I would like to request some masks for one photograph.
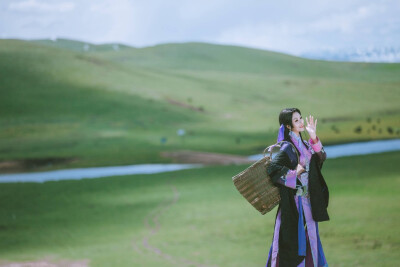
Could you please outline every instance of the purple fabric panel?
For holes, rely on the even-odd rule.
[[[287,174],[286,173],[286,177],[285,186],[295,189],[296,188],[296,184],[297,174],[296,170],[289,170]]]
[[[311,206],[310,202],[308,198],[302,197],[302,203],[304,215],[306,220],[307,230],[307,242],[310,247],[310,255],[307,251],[306,255],[306,260],[302,262],[299,266],[303,267],[308,266],[305,264],[311,260],[307,258],[311,258],[313,262],[318,262],[318,252],[319,254],[318,245],[318,241],[319,237],[316,230],[316,223],[313,219],[312,217]],[[299,206],[298,199],[295,195],[295,201],[297,208],[299,210]],[[321,266],[325,266],[327,265],[323,265]]]
[[[314,143],[312,139],[310,137],[309,142],[309,143],[314,151],[316,152],[320,152],[322,148],[322,144],[318,137],[317,138],[317,143]]]
[[[300,138],[298,139],[292,135],[291,138],[292,141],[300,153],[299,156],[300,162],[297,162],[304,167],[308,164],[309,164],[310,158],[311,160],[312,153],[313,152],[309,151],[308,147],[304,146],[304,144],[302,143]]]
[[[296,178],[297,180],[296,174],[297,174],[296,170],[289,170],[286,174],[281,176],[276,182],[284,186],[291,187],[289,188],[295,189],[296,187]]]
[[[276,219],[275,226],[273,241],[272,245],[271,262],[271,267],[277,267],[277,261],[279,246],[279,233],[281,222],[281,211],[279,211],[279,212]]]
[[[313,262],[317,263],[318,255],[318,240],[316,228],[316,222],[313,220],[312,215],[311,206],[310,202],[308,198],[302,198],[302,202],[303,206],[304,214],[306,221],[308,236],[311,249],[311,253],[313,260]]]

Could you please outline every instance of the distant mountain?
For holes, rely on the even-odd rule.
[[[400,62],[400,47],[389,47],[381,48],[371,47],[373,48],[360,49],[356,48],[333,50],[323,50],[306,52],[297,56],[304,58],[318,60],[354,62],[383,62],[391,63]],[[127,49],[132,50],[133,49],[139,51],[140,49],[130,46],[117,43],[103,44],[98,45],[87,42],[60,38],[48,39],[32,40],[31,42],[38,43],[44,45],[61,48],[77,52],[97,52],[118,51]],[[167,54],[171,53],[170,49],[171,45],[176,46],[181,46],[184,44],[161,44],[155,46],[145,47],[144,50],[150,49],[151,50],[155,48],[158,50],[167,50]],[[272,51],[265,51],[273,54],[291,57],[285,54],[275,53]],[[213,44],[198,43],[202,45],[211,45]],[[196,44],[194,43],[185,43],[188,44]]]
[[[32,42],[37,43],[44,45],[61,48],[71,50],[77,52],[92,52],[97,51],[95,52],[104,51],[118,51],[127,48],[132,48],[132,47],[117,43],[105,44],[96,45],[91,43],[80,41],[67,39],[57,38],[55,39],[46,39],[32,40]]]
[[[339,61],[362,62],[387,62],[389,63],[400,62],[400,47],[390,47],[380,48],[372,47],[374,48],[361,49],[335,50],[324,50],[304,53],[299,56],[306,58],[313,59],[335,61]]]

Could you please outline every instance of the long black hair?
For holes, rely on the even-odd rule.
[[[301,113],[299,109],[297,108],[286,108],[282,110],[279,115],[279,125],[283,124],[284,126],[284,140],[287,141],[292,142],[290,137],[289,134],[290,130],[286,127],[289,126],[290,126],[291,129],[293,127],[292,120],[293,113],[298,112],[301,116]],[[301,133],[299,133],[300,135],[301,140],[305,147],[307,147],[302,137]]]

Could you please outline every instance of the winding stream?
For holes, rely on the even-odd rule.
[[[49,181],[72,180],[79,180],[85,178],[95,178],[139,174],[151,174],[163,172],[167,172],[185,169],[195,168],[199,168],[203,166],[202,164],[142,164],[138,165],[121,166],[105,167],[83,168],[42,172],[7,174],[0,175],[0,183],[31,182],[41,183]],[[400,150],[400,139],[393,139],[389,140],[384,140],[353,143],[328,146],[324,146],[328,159],[348,156],[369,154]],[[262,158],[262,154],[258,154],[247,157],[252,160],[258,160]]]

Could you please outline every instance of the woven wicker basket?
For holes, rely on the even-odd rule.
[[[280,199],[279,191],[277,187],[273,184],[270,178],[267,174],[267,167],[270,162],[272,158],[272,153],[275,147],[280,147],[282,142],[271,146],[270,146],[265,149],[263,153],[264,157],[240,173],[232,177],[233,182],[237,189],[250,204],[255,208],[263,215],[270,211],[279,203]],[[265,153],[267,150],[271,153],[267,157]]]

